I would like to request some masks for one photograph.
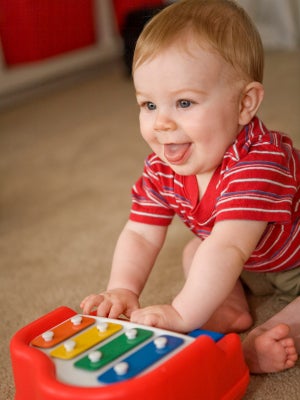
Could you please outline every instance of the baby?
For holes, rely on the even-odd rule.
[[[243,344],[245,357],[251,372],[258,373],[280,371],[294,366],[300,350],[300,190],[300,157],[287,136],[268,130],[256,115],[264,96],[263,79],[263,48],[258,32],[245,12],[235,2],[228,0],[184,0],[172,4],[157,15],[146,25],[136,45],[133,63],[133,77],[137,100],[140,110],[140,129],[143,137],[154,152],[146,158],[143,174],[132,189],[132,206],[129,220],[122,231],[116,246],[107,290],[103,293],[88,296],[80,303],[84,313],[89,313],[96,306],[98,315],[116,318],[124,314],[133,322],[160,327],[180,332],[187,332],[200,327],[221,332],[241,332],[250,328],[253,322],[240,278],[246,271],[267,273],[270,278],[280,277],[277,289],[291,294],[294,298],[281,312],[250,332]],[[178,215],[196,237],[184,249],[183,266],[186,278],[184,286],[171,303],[140,308],[139,298],[164,242],[168,227],[174,216]]]

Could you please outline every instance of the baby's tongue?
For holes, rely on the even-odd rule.
[[[183,144],[166,144],[164,147],[164,155],[168,162],[178,162],[183,159],[190,145],[189,143],[185,143]]]

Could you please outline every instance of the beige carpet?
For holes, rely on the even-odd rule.
[[[9,356],[9,339],[18,329],[47,312],[61,305],[66,305],[79,311],[78,305],[83,296],[104,289],[107,281],[114,244],[121,229],[127,218],[130,202],[130,187],[141,171],[143,159],[148,151],[138,133],[137,109],[130,80],[125,78],[120,63],[106,67],[102,67],[81,79],[57,87],[25,102],[5,109],[0,114],[0,179],[1,185],[0,208],[0,299],[1,331],[0,351],[0,400],[14,399],[14,387]],[[300,53],[272,53],[267,56],[266,82],[267,94],[261,113],[269,127],[288,131],[300,148]],[[180,267],[181,250],[190,235],[177,220],[170,230],[169,238],[143,295],[143,304],[158,302],[169,302],[182,285],[182,275]],[[295,400],[300,398],[300,363],[296,368],[283,373],[252,377],[245,399],[266,400]],[[279,306],[275,298],[251,298],[251,304],[258,321],[263,321]]]

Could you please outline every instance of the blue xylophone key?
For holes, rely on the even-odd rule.
[[[156,338],[111,368],[104,373],[98,376],[98,382],[109,384],[114,383],[129,379],[134,377],[153,365],[154,364],[167,355],[183,344],[184,340],[178,337],[169,335],[164,335]]]

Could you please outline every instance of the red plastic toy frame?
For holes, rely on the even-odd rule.
[[[28,346],[32,339],[76,314],[72,309],[65,307],[60,307],[23,328],[15,334],[11,341],[11,356],[16,388],[15,400],[129,400],[141,398],[145,400],[179,400],[196,398],[202,398],[208,400],[226,400],[241,399],[245,393],[249,382],[249,371],[244,361],[239,337],[235,334],[228,334],[216,343],[209,336],[201,336],[188,346],[161,365],[145,374],[124,382],[98,388],[76,387],[59,382],[56,378],[55,366],[49,357],[38,349]]]

